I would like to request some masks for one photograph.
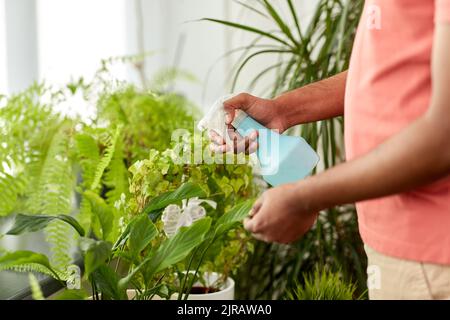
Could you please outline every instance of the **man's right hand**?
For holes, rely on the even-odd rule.
[[[212,142],[211,149],[216,152],[222,152],[233,151],[237,153],[243,152],[250,153],[254,152],[257,148],[257,131],[253,132],[249,136],[245,137],[240,136],[234,129],[231,124],[235,116],[235,110],[238,109],[243,111],[260,123],[268,128],[273,129],[281,133],[287,129],[284,121],[283,114],[274,100],[258,98],[247,93],[242,93],[224,102],[224,109],[227,114],[226,119],[226,124],[230,127],[229,134],[232,141],[232,145],[226,144],[225,139],[215,132],[211,130],[210,137]]]

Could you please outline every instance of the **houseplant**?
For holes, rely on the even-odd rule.
[[[228,54],[239,54],[232,76],[231,92],[245,88],[249,91],[255,91],[263,80],[268,80],[269,86],[259,87],[261,95],[271,98],[281,93],[336,74],[347,69],[357,24],[363,7],[363,1],[331,0],[319,0],[308,22],[300,19],[293,0],[282,1],[255,0],[246,2],[237,1],[245,10],[271,22],[273,27],[260,28],[241,23],[210,18],[201,19],[255,35],[254,40],[246,46],[232,50]],[[237,281],[243,288],[237,292],[246,293],[240,298],[251,299],[263,298],[268,299],[278,298],[306,272],[313,272],[316,264],[326,265],[332,268],[340,268],[345,281],[357,280],[357,295],[365,291],[365,257],[362,242],[359,237],[354,206],[341,206],[321,212],[314,228],[299,242],[289,246],[256,242],[254,253],[249,259],[241,274],[242,281]],[[302,125],[292,129],[289,134],[301,134],[320,154],[323,168],[333,166],[343,160],[343,118],[338,118]],[[265,64],[250,76],[250,80],[245,83],[242,80],[247,67],[259,57],[269,55],[276,57],[273,64]]]
[[[0,187],[5,199],[0,208],[3,215],[17,214],[15,224],[8,234],[17,235],[30,231],[44,230],[52,247],[52,255],[48,257],[40,253],[25,251],[0,253],[0,270],[33,271],[47,274],[62,282],[68,279],[67,269],[72,263],[71,247],[77,246],[84,258],[85,274],[84,279],[92,283],[94,297],[100,291],[102,298],[125,298],[124,291],[127,286],[134,286],[137,291],[136,298],[148,298],[150,288],[164,298],[170,290],[179,292],[180,299],[203,274],[219,269],[221,275],[218,280],[223,282],[230,273],[234,272],[251,248],[242,229],[231,222],[241,219],[250,202],[243,202],[254,194],[250,167],[214,164],[174,164],[172,156],[179,144],[160,152],[173,145],[170,134],[174,129],[183,128],[186,133],[192,133],[194,114],[187,109],[189,103],[182,97],[173,93],[159,93],[142,91],[131,85],[107,79],[103,67],[91,84],[81,79],[59,90],[36,84],[24,92],[5,100],[0,116],[3,134],[10,139],[1,145]],[[181,201],[196,197],[207,198],[217,204],[216,209],[208,211],[209,216],[169,239],[162,229],[160,214],[164,208],[148,209],[157,204],[159,197],[169,197],[170,201],[163,205],[181,205]],[[92,118],[70,117],[55,112],[55,107],[78,95],[93,107],[96,112]],[[184,248],[175,258],[162,254],[158,249],[173,246]],[[152,272],[156,275],[170,267],[171,273],[166,284],[161,281],[153,283]],[[166,263],[147,270],[155,259],[144,259],[149,254]],[[84,293],[69,291],[64,297],[84,297]],[[243,207],[239,216],[230,208],[240,203]],[[189,236],[191,241],[187,247],[177,242]],[[195,141],[188,137],[180,144],[189,146]],[[196,135],[202,145],[207,143],[202,135]],[[179,286],[173,285],[176,274]],[[111,268],[111,263],[117,263],[117,268]],[[187,198],[176,196],[179,192]],[[189,254],[188,261],[182,260]]]
[[[174,93],[161,94],[139,90],[129,84],[117,81],[108,72],[109,62],[103,62],[102,67],[91,82],[80,79],[60,88],[53,88],[45,84],[34,84],[25,91],[1,100],[0,117],[2,140],[0,148],[0,216],[7,216],[16,212],[48,214],[70,214],[79,209],[79,221],[87,230],[91,224],[90,199],[85,197],[86,191],[90,191],[102,197],[111,206],[123,194],[128,194],[128,166],[153,148],[167,149],[171,142],[170,135],[152,135],[147,128],[159,126],[162,132],[160,121],[168,112],[178,115],[167,124],[166,131],[181,127],[192,128],[193,114],[186,99]],[[73,258],[67,254],[74,243],[70,227],[55,220],[44,230],[52,252],[51,261],[64,270]],[[84,110],[93,111],[91,116],[82,118],[76,106],[80,104],[84,105]],[[144,137],[137,137],[136,130],[142,131]],[[113,117],[114,111],[121,117]]]

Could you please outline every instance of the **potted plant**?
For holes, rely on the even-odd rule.
[[[232,223],[242,218],[239,205],[249,206],[246,200],[254,196],[251,167],[244,165],[205,164],[190,163],[176,164],[172,156],[181,144],[173,145],[169,133],[176,128],[183,128],[192,133],[193,115],[186,110],[187,100],[175,94],[140,91],[130,85],[105,80],[103,70],[92,83],[86,84],[82,79],[59,90],[36,84],[26,91],[4,100],[0,121],[6,125],[0,130],[9,139],[0,145],[0,194],[5,201],[0,203],[0,213],[4,215],[16,214],[15,226],[7,233],[13,235],[44,230],[53,251],[48,256],[38,252],[0,250],[0,270],[31,271],[44,273],[62,282],[70,281],[69,268],[73,259],[71,244],[75,244],[84,258],[84,279],[91,284],[93,297],[112,298],[127,298],[123,290],[134,288],[136,299],[149,298],[148,286],[159,288],[158,296],[167,298],[169,291],[184,299],[192,286],[210,280],[218,284],[230,281],[228,276],[238,268],[252,248],[241,226]],[[179,229],[180,235],[170,237],[165,232],[161,214],[168,205],[177,205],[184,211],[182,200],[192,203],[194,197],[215,202],[215,208],[203,203],[206,218]],[[96,113],[89,119],[65,116],[55,111],[55,106],[66,105],[78,94],[94,108]],[[157,249],[180,245],[184,252],[172,260]],[[149,255],[165,261],[161,268],[151,269]],[[68,290],[63,297],[83,298],[85,293]],[[149,242],[137,252],[135,237]],[[188,248],[178,243],[188,235],[192,241]],[[183,148],[190,146],[195,139],[189,137],[181,143]],[[164,269],[168,272],[159,282],[152,282]],[[201,135],[196,134],[201,144],[206,143]]]
[[[170,298],[186,299],[196,281],[201,278],[197,273],[205,255],[206,250],[213,245],[217,245],[220,239],[231,230],[246,216],[251,206],[251,201],[246,201],[232,208],[215,221],[202,210],[196,214],[185,212],[181,213],[187,215],[183,223],[172,224],[176,213],[173,209],[188,196],[192,204],[187,203],[185,209],[195,211],[201,208],[198,204],[202,201],[197,198],[205,196],[205,192],[200,186],[187,181],[174,191],[164,193],[148,202],[144,211],[130,219],[124,226],[114,243],[110,242],[111,228],[113,216],[96,206],[94,211],[100,215],[102,236],[99,240],[94,234],[89,235],[74,217],[67,215],[50,216],[46,215],[17,215],[14,224],[7,234],[18,235],[27,232],[34,232],[47,227],[53,220],[58,220],[72,227],[79,235],[79,246],[84,258],[84,279],[92,285],[92,295],[94,299],[126,299],[127,297],[135,299]],[[0,256],[0,269],[33,265],[35,270],[51,275],[62,282],[64,278],[51,264],[44,254],[28,251],[17,251]],[[88,292],[81,295],[80,291],[67,290],[63,297],[88,297]],[[120,258],[127,262],[128,271],[123,274],[117,269]],[[224,286],[227,297],[232,298],[229,287]],[[211,274],[206,280],[218,280],[217,275]],[[197,269],[193,272],[188,268],[194,264]],[[163,219],[154,219],[163,211]]]

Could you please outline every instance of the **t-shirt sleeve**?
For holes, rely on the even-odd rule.
[[[445,22],[450,23],[450,0],[435,0],[435,21],[436,23],[440,23]]]

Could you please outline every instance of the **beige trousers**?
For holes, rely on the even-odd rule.
[[[450,299],[450,265],[442,265],[426,263],[400,259],[384,255],[365,245],[365,249],[368,257],[368,267],[367,271],[368,277],[369,298],[372,300],[382,300],[403,299],[407,300],[414,299],[420,300],[439,299]]]

